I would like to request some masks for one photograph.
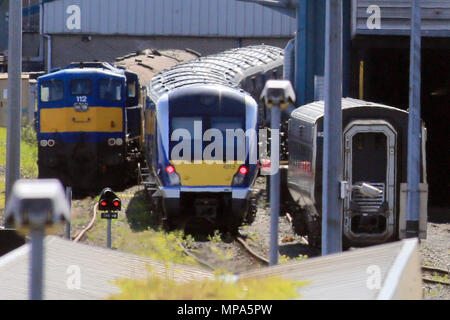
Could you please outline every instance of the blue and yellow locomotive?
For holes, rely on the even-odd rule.
[[[129,172],[134,173],[132,169],[140,152],[142,125],[142,108],[139,104],[140,88],[136,74],[116,68],[107,63],[94,62],[92,63],[74,63],[60,70],[38,78],[38,107],[37,118],[38,158],[39,178],[59,178],[65,185],[81,191],[88,191],[108,186],[123,186]]]
[[[258,173],[258,126],[264,120],[259,117],[265,113],[255,101],[266,80],[282,76],[283,50],[268,46],[255,46],[232,50],[180,64],[155,76],[149,85],[145,116],[145,140],[146,158],[149,165],[150,176],[147,182],[152,192],[152,204],[162,211],[168,224],[181,227],[206,221],[212,225],[234,233],[244,221],[251,223],[256,213],[256,204],[252,197],[252,187]]]

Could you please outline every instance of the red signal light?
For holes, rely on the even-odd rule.
[[[120,202],[118,201],[114,201],[113,204],[115,207],[119,207],[120,206]]]
[[[169,174],[171,174],[175,172],[175,168],[174,167],[170,165],[171,166],[167,166],[166,168],[166,172]]]
[[[106,207],[107,206],[107,202],[105,201],[103,201],[99,204],[103,207]]]
[[[248,171],[247,167],[244,166],[240,168],[239,171],[240,174],[245,175],[249,172]]]

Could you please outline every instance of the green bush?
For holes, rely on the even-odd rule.
[[[301,298],[297,290],[308,283],[305,282],[286,280],[278,277],[259,279],[240,279],[236,281],[229,281],[223,276],[216,276],[216,278],[182,283],[177,282],[172,279],[159,277],[154,274],[146,280],[120,280],[116,282],[122,292],[109,298],[113,300],[287,300]]]
[[[37,136],[33,126],[27,125],[29,126],[22,127],[22,132],[21,137],[22,141],[33,146],[37,144]]]

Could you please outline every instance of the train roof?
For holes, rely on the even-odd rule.
[[[284,59],[284,50],[280,48],[266,45],[259,45],[233,49],[221,53],[203,57],[190,61],[179,64],[158,74],[151,80],[149,88],[149,94],[152,99],[156,101],[163,95],[183,87],[198,85],[219,85],[240,90],[240,84],[243,79],[258,73],[266,71],[283,65]]]
[[[141,86],[147,86],[155,75],[180,63],[195,59],[201,56],[200,54],[190,49],[170,49],[164,50],[150,49],[146,49],[138,52],[131,53],[121,57],[117,57],[115,65],[119,68],[123,68],[128,71],[132,71],[138,75]]]
[[[325,104],[323,100],[321,101],[317,101],[300,107],[296,109],[291,113],[291,117],[293,117],[305,121],[315,123],[324,116],[324,112]],[[370,102],[362,100],[350,98],[342,98],[342,110],[353,109],[351,108],[377,107],[394,111],[405,113],[407,114],[407,111],[406,111],[393,107],[378,103]]]
[[[74,62],[62,69],[59,69],[38,78],[38,80],[43,81],[50,79],[64,78],[68,76],[77,76],[89,74],[105,74],[112,77],[123,78],[126,71],[115,67],[106,62]]]

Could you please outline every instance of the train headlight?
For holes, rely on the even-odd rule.
[[[233,177],[233,185],[242,185],[244,182],[247,175],[249,171],[247,167],[245,166],[241,166],[239,169],[238,173]]]
[[[175,168],[174,167],[170,165],[171,166],[167,166],[166,168],[166,172],[169,174],[173,174],[175,172]]]
[[[120,146],[124,145],[123,144],[123,139],[122,138],[119,138],[115,139],[115,145]]]
[[[50,139],[49,141],[48,139],[48,147],[54,147],[56,143],[55,140]]]
[[[169,183],[172,185],[180,185],[181,183],[179,175],[176,172],[175,168],[171,165],[170,165],[166,167],[165,170],[167,174],[169,179]]]
[[[115,146],[116,144],[116,139],[112,138],[108,139],[108,145],[111,146]]]
[[[243,166],[239,169],[239,173],[244,176],[247,175],[248,172],[248,168],[244,166]]]
[[[40,146],[43,147],[47,147],[48,145],[48,141],[46,140],[41,140],[40,142]]]

